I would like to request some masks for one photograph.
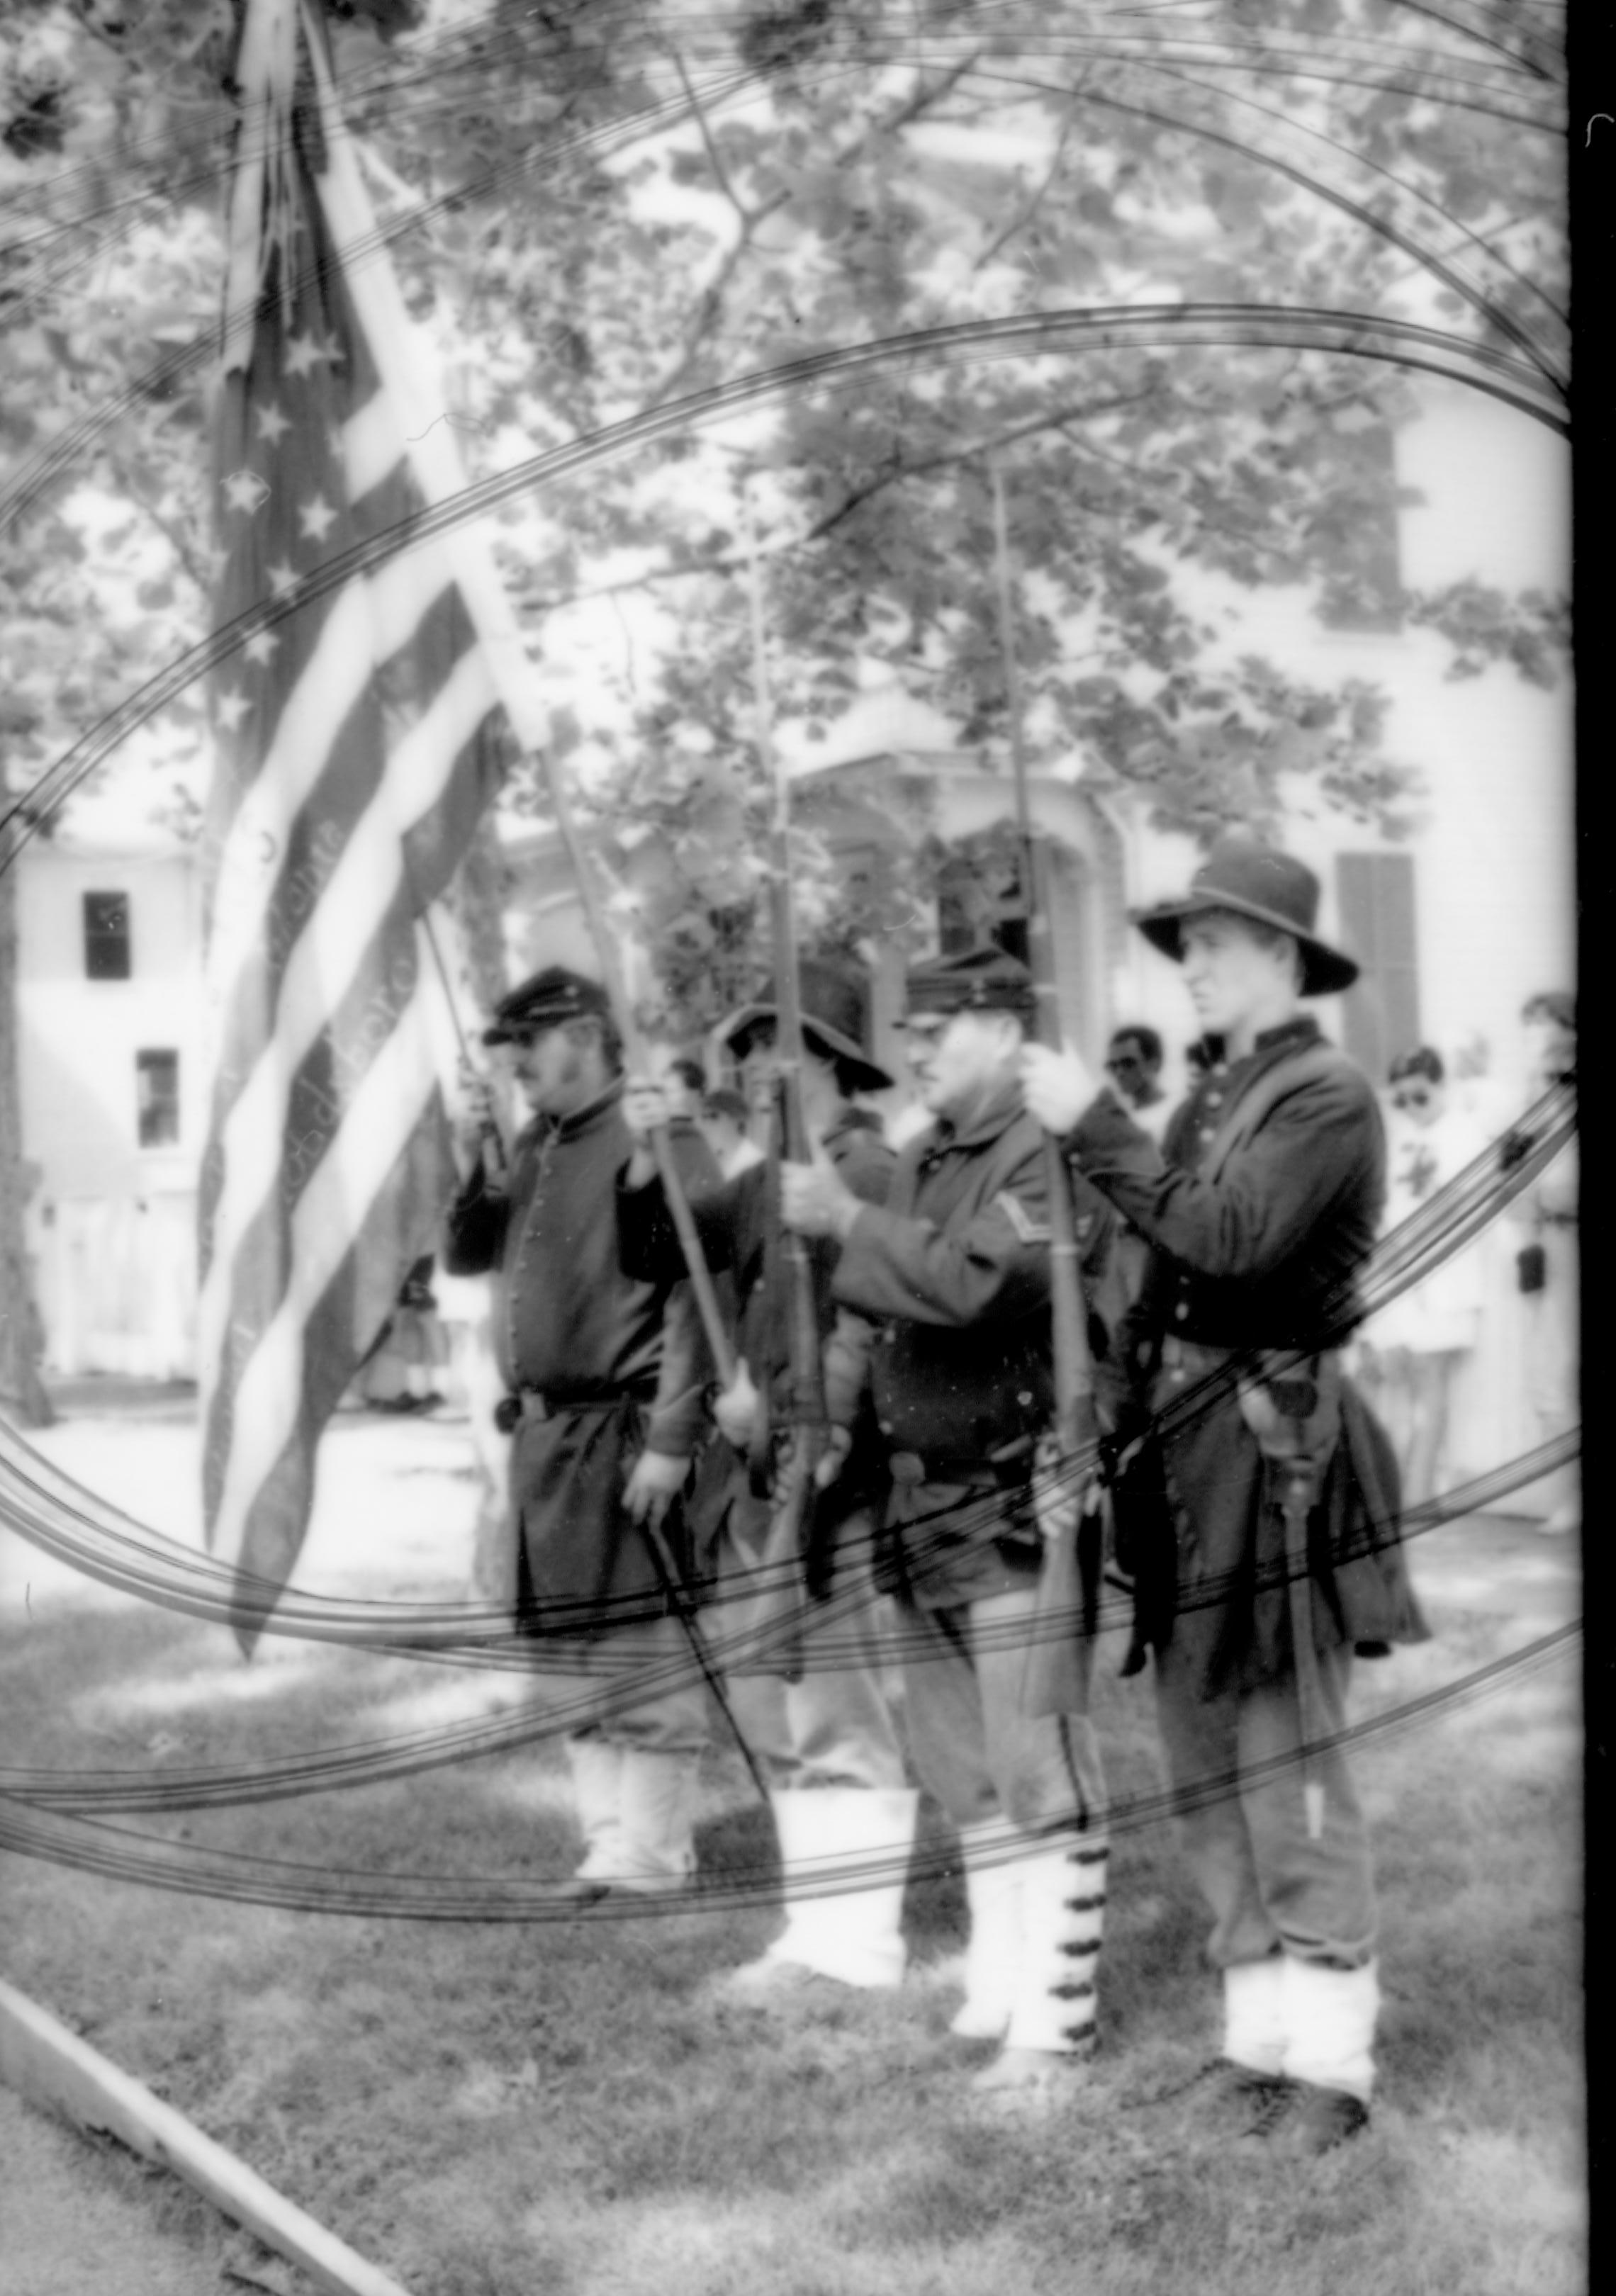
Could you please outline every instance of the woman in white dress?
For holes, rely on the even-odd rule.
[[[1482,1303],[1482,1274],[1473,1248],[1467,1247],[1444,1259],[1431,1273],[1376,1313],[1364,1332],[1366,1369],[1375,1389],[1374,1400],[1398,1449],[1405,1505],[1415,1505],[1435,1495],[1443,1468],[1455,1375],[1479,1338]],[[1474,1118],[1450,1099],[1442,1056],[1423,1046],[1399,1056],[1390,1066],[1387,1208],[1383,1226],[1387,1233],[1402,1224],[1486,1149],[1486,1137]]]

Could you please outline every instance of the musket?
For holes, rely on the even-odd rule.
[[[808,1243],[779,1221],[781,1160],[808,1163],[812,1154],[802,1101],[803,1037],[792,890],[789,798],[786,778],[774,743],[761,570],[747,512],[750,592],[759,755],[772,794],[768,871],[775,1004],[776,1116],[770,1135],[769,1196],[775,1265],[783,1265],[788,1305],[789,1426],[783,1441],[775,1440],[771,1520],[759,1567],[762,1611],[795,1611],[800,1608],[800,1575],[806,1524],[816,1496],[816,1472],[828,1439],[818,1315]],[[783,1670],[792,1675],[798,1663],[789,1647],[783,1652]],[[760,1408],[769,1409],[767,1377],[759,1380]]]
[[[1095,1435],[1093,1364],[1088,1342],[1070,1175],[1059,1143],[1046,1133],[1043,1146],[1051,1242],[1051,1299],[1055,1447],[1062,1471]],[[1046,1533],[1037,1607],[1021,1693],[1022,1710],[1033,1717],[1081,1710],[1087,1702],[1087,1675],[1083,1561],[1079,1553],[1081,1518],[1075,1505],[1054,1530]],[[999,613],[1014,780],[1021,890],[1027,923],[1029,961],[1036,988],[1038,1032],[1041,1040],[1058,1051],[1062,1039],[1051,926],[1030,808],[1014,637],[1007,529],[1002,475],[995,462],[991,465]]]

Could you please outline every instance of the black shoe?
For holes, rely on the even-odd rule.
[[[1158,2101],[1183,2101],[1182,2132],[1193,2142],[1211,2143],[1237,2140],[1266,2133],[1270,2123],[1285,2107],[1295,2086],[1281,2076],[1269,2076],[1223,2057],[1208,2062],[1187,2083]]]
[[[611,1894],[611,1885],[607,1881],[575,1875],[566,1881],[554,1885],[548,1893],[553,1901],[577,1904],[581,1906],[597,1903]]]
[[[1369,2109],[1355,2094],[1309,2084],[1294,2084],[1284,2106],[1266,2135],[1270,2136],[1275,2152],[1294,2159],[1313,2159],[1351,2140],[1369,2126]]]

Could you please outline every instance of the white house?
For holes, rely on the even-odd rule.
[[[25,1156],[38,1174],[27,1217],[47,1369],[65,1374],[103,1370],[157,1378],[191,1375],[194,1363],[195,1180],[203,1119],[200,1050],[200,914],[195,865],[188,851],[156,832],[96,838],[69,830],[25,848],[18,883],[18,998],[21,1108]]]

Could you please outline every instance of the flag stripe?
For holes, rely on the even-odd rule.
[[[286,1289],[239,1381],[235,1401],[235,1430],[216,1519],[215,1550],[230,1560],[242,1560],[241,1541],[250,1506],[299,1421],[304,1398],[305,1324],[350,1250],[357,1226],[353,1212],[373,1200],[398,1159],[398,1146],[422,1120],[435,1089],[419,993],[392,1031],[357,1092],[340,1133],[312,1174],[291,1218],[291,1265]]]
[[[319,1044],[332,1003],[358,981],[401,892],[413,915],[440,889],[441,866],[431,869],[425,886],[406,866],[400,829],[414,830],[439,805],[456,761],[482,723],[489,701],[486,668],[473,654],[458,664],[430,709],[393,752],[392,769],[331,870],[317,906],[286,961],[279,988],[275,1036],[218,1125],[225,1177],[210,1204],[213,1246],[200,1302],[201,1344],[209,1358],[220,1344],[230,1300],[233,1256],[256,1213],[269,1198],[282,1169],[286,1119],[307,1056]]]

